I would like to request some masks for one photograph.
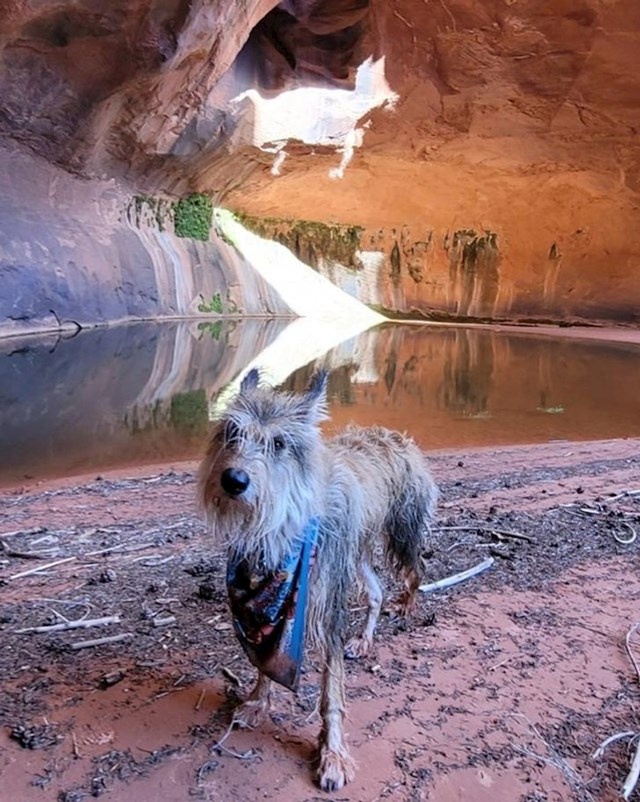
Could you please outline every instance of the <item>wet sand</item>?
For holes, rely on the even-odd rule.
[[[448,591],[421,595],[419,608],[407,621],[383,615],[373,656],[348,664],[348,735],[359,769],[353,785],[325,796],[313,784],[312,766],[317,732],[318,665],[312,655],[298,696],[278,690],[271,721],[259,730],[233,733],[225,745],[247,759],[209,751],[228,726],[230,707],[247,692],[253,675],[231,634],[224,592],[224,556],[213,551],[194,505],[194,463],[174,463],[15,487],[0,494],[0,527],[6,546],[0,558],[0,630],[4,647],[0,661],[3,683],[0,770],[7,799],[76,801],[92,795],[124,802],[211,800],[420,800],[494,802],[617,799],[631,760],[624,740],[609,747],[600,761],[589,756],[612,733],[640,729],[636,707],[638,680],[623,647],[626,631],[640,616],[640,545],[630,541],[640,524],[640,439],[513,447],[434,451],[430,455],[442,496],[426,581],[448,576],[493,555],[495,562],[487,572]],[[61,621],[118,614],[120,621],[105,627],[49,634],[17,633],[19,629]],[[44,563],[21,555],[46,548],[47,561],[67,560],[42,573],[10,578]],[[115,634],[129,636],[116,644],[73,650],[76,641]],[[352,627],[362,620],[360,601],[353,599]],[[162,627],[153,623],[171,616],[176,620]]]

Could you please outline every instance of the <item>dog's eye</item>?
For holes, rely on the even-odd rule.
[[[225,423],[224,436],[225,442],[229,445],[234,444],[238,440],[239,436],[239,427],[234,421],[230,420]]]
[[[273,447],[275,451],[282,451],[285,447],[285,442],[283,438],[279,436],[273,437]]]

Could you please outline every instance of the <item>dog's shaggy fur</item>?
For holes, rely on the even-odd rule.
[[[295,396],[263,386],[255,369],[243,380],[239,395],[213,429],[199,477],[199,497],[217,541],[264,572],[274,569],[290,551],[311,517],[319,517],[318,554],[311,574],[307,619],[307,637],[325,659],[320,710],[323,722],[319,745],[318,783],[325,790],[337,790],[353,778],[355,767],[344,742],[343,725],[345,710],[343,656],[360,657],[369,651],[382,602],[382,589],[371,563],[377,543],[382,542],[391,565],[399,572],[407,586],[400,603],[405,612],[411,608],[421,579],[422,558],[438,494],[423,454],[409,437],[381,428],[349,428],[334,439],[324,440],[317,424],[326,416],[326,373],[316,374],[305,394]],[[363,582],[368,594],[368,618],[362,635],[344,644],[348,594],[357,577]],[[270,711],[270,680],[261,673],[249,699],[235,712],[234,721],[245,726],[255,727]]]

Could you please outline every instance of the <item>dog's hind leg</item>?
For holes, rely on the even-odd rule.
[[[417,593],[421,580],[419,574],[412,566],[411,568],[405,568],[402,573],[405,585],[405,590],[401,592],[395,602],[395,606],[398,613],[403,616],[409,615],[413,611],[416,601]]]
[[[348,751],[344,739],[343,725],[345,716],[344,665],[341,644],[336,643],[329,654],[323,675],[321,695],[321,704],[322,728],[319,744],[319,756],[318,779],[321,789],[327,791],[336,791],[355,778],[355,764]]]
[[[264,721],[269,714],[271,701],[271,681],[266,675],[259,673],[257,681],[247,700],[235,709],[233,715],[233,723],[243,728],[254,728]]]
[[[434,499],[437,492],[434,486],[425,481],[422,489],[409,486],[403,494],[397,498],[391,506],[384,526],[388,534],[388,554],[392,565],[404,581],[405,589],[394,602],[395,610],[402,615],[408,615],[414,608],[423,570],[423,559],[422,554],[428,543]]]
[[[383,590],[375,572],[368,561],[363,561],[359,567],[359,572],[366,589],[368,604],[368,611],[365,627],[361,635],[350,639],[345,648],[345,656],[349,659],[356,659],[366,656],[372,647],[375,629],[380,614],[383,598]]]

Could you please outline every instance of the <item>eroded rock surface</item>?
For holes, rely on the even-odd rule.
[[[552,4],[536,0],[427,0],[284,0],[217,0],[16,1],[4,3],[0,31],[0,141],[32,157],[33,196],[46,190],[51,162],[84,178],[93,189],[54,209],[71,239],[93,196],[96,229],[103,228],[102,182],[114,179],[125,196],[140,191],[173,198],[196,189],[253,216],[338,223],[362,228],[365,250],[380,254],[362,265],[365,272],[343,280],[346,289],[365,301],[397,313],[466,318],[638,321],[640,305],[640,237],[638,219],[640,180],[640,78],[636,67],[640,36],[640,11],[635,0],[569,0]],[[316,92],[295,116],[313,120],[314,140],[257,142],[264,112],[260,103],[306,86]],[[362,64],[372,64],[392,94],[368,86],[373,101],[356,126],[339,104],[363,82]],[[18,258],[3,240],[3,269],[10,276],[40,274],[38,259]],[[30,225],[28,197],[17,197],[9,178],[2,192],[20,225]],[[104,235],[92,238],[101,263],[123,258],[109,251]],[[96,310],[95,290],[87,317],[113,317],[119,309]],[[86,285],[93,283],[87,260],[78,269]],[[54,207],[60,197],[52,192],[40,200]],[[19,284],[19,292],[35,292],[35,283]],[[327,276],[341,271],[338,261],[327,268]],[[39,220],[43,237],[49,225],[46,215]],[[58,261],[55,269],[66,274],[69,264]]]

